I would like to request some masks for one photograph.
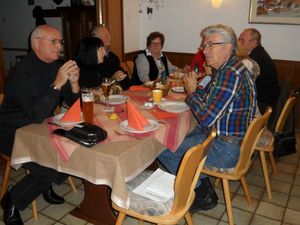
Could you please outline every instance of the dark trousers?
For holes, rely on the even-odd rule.
[[[67,174],[61,173],[51,168],[45,167],[33,162],[23,164],[24,168],[30,171],[30,174],[27,174],[26,176],[10,189],[11,196],[14,203],[16,207],[20,210],[24,209],[34,200],[42,193],[50,187],[54,183],[61,184],[65,181],[68,176]]]

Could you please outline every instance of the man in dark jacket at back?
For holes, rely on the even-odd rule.
[[[266,108],[270,106],[275,109],[280,90],[278,79],[277,70],[274,63],[272,59],[261,44],[261,35],[259,31],[253,28],[248,28],[243,31],[240,35],[239,40],[241,44],[245,49],[248,53],[249,57],[257,62],[260,68],[260,75],[256,79],[257,95],[258,107],[262,115]]]

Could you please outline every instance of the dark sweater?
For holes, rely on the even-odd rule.
[[[124,72],[124,71],[120,65],[120,61],[117,55],[116,56],[113,52],[109,51],[108,55],[104,57],[104,62],[93,67],[91,65],[90,67],[79,65],[80,69],[80,74],[79,83],[81,87],[87,87],[89,88],[101,86],[102,78],[106,76],[111,77],[112,77],[114,73],[120,70]],[[128,76],[123,80],[118,83],[121,85],[124,90],[128,89],[130,82]]]
[[[14,139],[15,129],[34,123],[40,123],[45,119],[53,115],[56,108],[63,99],[70,105],[79,97],[79,94],[72,94],[70,83],[68,81],[59,91],[52,88],[49,86],[54,82],[58,70],[62,63],[58,61],[51,63],[46,63],[38,59],[36,55],[32,52],[23,59],[10,71],[5,88],[5,95],[4,100],[0,108],[0,151],[10,156]]]
[[[260,45],[253,49],[249,55],[249,57],[257,62],[260,68],[260,74],[256,79],[257,94],[257,98],[258,102],[261,102],[266,103],[271,105],[275,104],[278,98],[280,90],[280,88],[277,75],[277,71],[272,59],[269,55],[261,45]]]

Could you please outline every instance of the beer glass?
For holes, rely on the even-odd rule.
[[[82,109],[84,121],[91,124],[93,123],[93,105],[94,101],[93,94],[92,90],[87,88],[83,88],[81,91]]]
[[[114,108],[109,106],[109,96],[112,83],[112,79],[109,77],[104,77],[102,80],[101,87],[105,100],[105,108],[101,111],[110,112],[114,110]]]

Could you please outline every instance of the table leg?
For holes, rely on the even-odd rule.
[[[70,214],[76,217],[80,218],[96,225],[114,225],[116,221],[116,216],[111,206],[110,192],[111,192],[109,187],[105,185],[96,185],[91,183],[87,181],[83,181],[85,188],[85,195],[83,200],[79,207],[75,208]]]

